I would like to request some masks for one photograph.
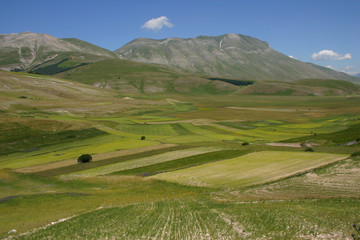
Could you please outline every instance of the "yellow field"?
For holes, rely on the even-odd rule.
[[[216,162],[193,167],[172,172],[168,172],[153,176],[151,178],[159,179],[189,185],[213,187],[240,187],[260,184],[277,180],[324,165],[344,159],[348,155],[340,154],[316,153],[296,152],[274,151],[263,151],[253,153],[233,159]]]

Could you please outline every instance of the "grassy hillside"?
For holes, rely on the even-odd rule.
[[[106,56],[91,55],[83,53],[69,52],[65,53],[60,53],[54,58],[41,64],[35,66],[31,69],[28,70],[28,72],[39,74],[49,75],[53,75],[62,72],[78,67],[94,62],[101,61],[110,58]]]
[[[229,78],[209,77],[202,77],[178,72],[173,69],[160,65],[133,62],[125,60],[107,60],[86,64],[80,62],[76,62],[76,58],[72,58],[72,60],[66,59],[66,61],[40,69],[44,72],[48,71],[59,72],[56,76],[103,88],[109,88],[119,90],[124,93],[133,94],[183,94],[190,95],[231,94],[235,92],[245,95],[270,95],[305,96],[309,95],[322,96],[360,94],[360,87],[350,82],[338,80],[310,79],[300,80],[293,82],[279,82],[242,80]]]
[[[120,90],[121,92],[133,94],[138,93],[154,94],[155,93],[167,94],[172,93],[199,94],[212,94],[233,92],[237,87],[231,84],[219,81],[212,81],[198,76],[182,74],[173,69],[160,65],[140,63],[124,60],[105,60],[60,73],[55,76],[57,76],[87,84],[99,87]]]
[[[52,117],[62,119],[67,118],[60,115],[68,115],[75,114],[83,117],[88,114],[93,115],[99,114],[101,115],[119,112],[126,110],[136,111],[144,105],[150,105],[150,109],[160,105],[167,105],[170,103],[159,101],[155,103],[150,100],[130,100],[119,97],[119,92],[78,83],[73,81],[42,75],[20,73],[0,72],[0,99],[2,103],[0,106],[2,113],[10,115],[18,114],[25,117],[32,117],[46,115],[50,114]]]
[[[303,79],[292,82],[284,82],[258,81],[254,84],[238,90],[238,93],[243,94],[268,95],[274,95],[297,96],[325,96],[348,95],[358,95],[360,92],[360,86],[350,82],[341,80],[323,79]]]
[[[46,120],[32,120],[28,121],[13,119],[10,123],[8,118],[0,118],[0,130],[3,134],[0,137],[0,155],[9,154],[15,152],[31,152],[45,146],[48,146],[85,139],[102,135],[106,133],[94,128],[90,128],[70,129],[74,128],[70,123]]]

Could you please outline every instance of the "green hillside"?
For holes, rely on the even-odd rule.
[[[109,59],[92,63],[85,63],[76,62],[76,57],[56,65],[51,65],[41,70],[53,70],[60,69],[56,76],[86,84],[98,87],[119,90],[124,93],[131,94],[193,94],[197,95],[222,94],[231,94],[235,93],[243,95],[276,95],[323,96],[360,94],[360,87],[350,82],[341,80],[309,79],[300,80],[292,82],[266,81],[258,81],[244,80],[232,78],[208,77],[204,77],[192,74],[185,74],[163,65],[142,63],[124,60]]]
[[[266,81],[258,81],[254,83],[254,84],[238,90],[238,93],[242,94],[261,95],[275,95],[298,96],[325,96],[348,95],[356,95],[360,94],[360,86],[350,82],[342,80],[324,79],[302,79],[292,82]]]
[[[329,79],[302,79],[294,82],[295,85],[302,85],[318,87],[324,87],[336,89],[342,90],[341,89],[350,91],[348,90],[358,91],[360,88],[359,86],[350,82],[346,81],[337,80]]]
[[[197,94],[206,94],[229,93],[234,91],[238,88],[235,85],[221,81],[215,81],[194,75],[184,74],[173,69],[161,65],[141,63],[125,60],[117,60],[111,59],[102,61],[75,68],[71,70],[59,73],[56,76],[99,87],[120,90],[121,92],[133,94],[138,93],[144,93],[148,94],[153,93],[174,93]]]
[[[65,53],[57,54],[57,56],[53,59],[33,67],[29,72],[37,74],[52,75],[69,70],[75,68],[94,62],[101,61],[107,59],[108,59],[108,57],[93,55],[81,53],[71,52],[67,52]]]

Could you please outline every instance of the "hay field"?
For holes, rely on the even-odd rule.
[[[202,165],[176,171],[159,174],[151,177],[152,178],[190,185],[212,187],[241,187],[260,184],[277,180],[324,165],[341,160],[349,156],[342,154],[313,153],[299,152],[273,151],[263,151],[252,153],[247,155],[232,159]]]

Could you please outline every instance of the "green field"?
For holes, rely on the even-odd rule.
[[[235,157],[237,156],[246,154],[249,151],[243,150],[221,150],[207,153],[199,154],[192,156],[177,159],[156,164],[140,167],[133,168],[131,169],[113,172],[112,174],[121,175],[138,175],[147,176],[157,174],[164,172],[173,171],[185,168],[193,167],[197,165],[206,164],[204,163],[214,162]]]
[[[109,174],[115,172],[137,168],[152,165],[170,161],[181,158],[202,154],[208,152],[212,152],[218,150],[215,148],[201,147],[199,148],[193,148],[182,150],[172,151],[165,153],[144,158],[141,158],[133,160],[117,163],[95,168],[92,168],[88,170],[77,172],[60,176],[64,179],[79,178],[90,177]]]
[[[292,96],[284,94],[262,95],[246,95],[241,91],[217,92],[210,86],[199,86],[181,94],[174,88],[176,81],[190,83],[195,76],[178,75],[162,67],[128,62],[115,72],[105,72],[122,64],[122,60],[94,63],[95,68],[80,67],[70,73],[69,78],[89,84],[97,84],[98,80],[115,86],[113,90],[99,88],[45,75],[0,72],[0,186],[0,239],[351,239],[353,223],[360,224],[360,133],[359,96]],[[331,89],[340,88],[345,92],[353,86],[345,82],[303,80],[287,84],[295,90],[302,86]],[[77,158],[82,154],[91,154],[94,161],[78,165]],[[155,81],[166,92],[149,94],[151,81]],[[123,86],[117,85],[119,77],[124,80]],[[163,84],[163,79],[171,79],[171,84]],[[92,72],[101,68],[103,72]]]
[[[347,155],[333,154],[296,152],[274,151],[262,151],[231,159],[180,170],[172,172],[164,173],[154,176],[153,178],[190,185],[212,187],[242,187],[252,185],[256,185],[274,181],[294,175],[300,172],[304,172],[314,168],[338,161],[347,157]]]

